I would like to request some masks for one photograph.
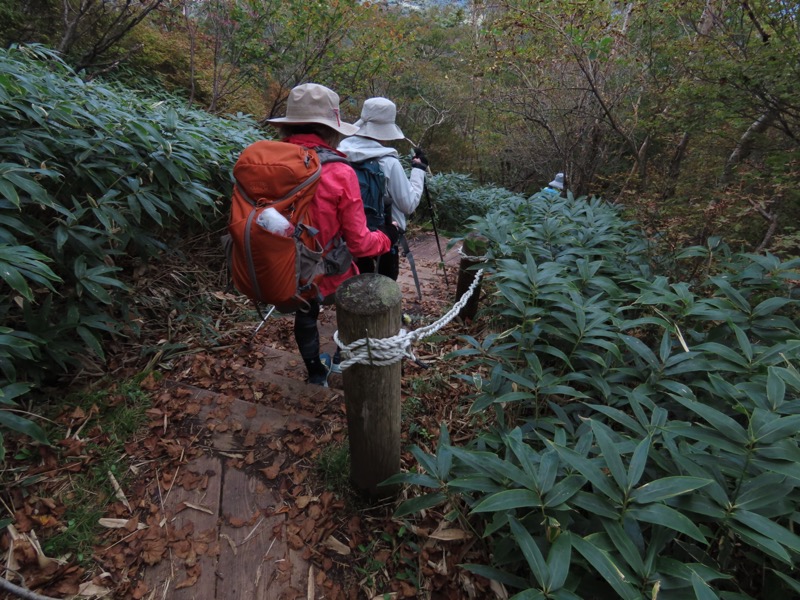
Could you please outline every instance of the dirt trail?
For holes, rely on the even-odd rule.
[[[151,549],[143,579],[147,599],[269,600],[353,597],[355,575],[347,560],[359,537],[358,524],[346,518],[343,501],[313,482],[313,459],[324,446],[344,440],[345,419],[340,375],[331,375],[329,389],[305,384],[305,372],[292,340],[292,316],[271,317],[252,345],[221,352],[198,353],[174,370],[160,395],[164,412],[181,410],[184,420],[165,422],[165,428],[179,428],[181,437],[196,440],[193,449],[162,467],[163,480],[148,489],[153,513],[145,549]],[[401,260],[400,283],[405,310],[414,320],[434,321],[452,306],[459,255],[456,248],[446,252],[450,290],[445,288],[438,249],[432,233],[410,240],[424,297],[419,303],[407,260]],[[335,310],[325,307],[319,319],[323,351],[334,351]],[[242,340],[246,340],[255,324],[242,324]]]

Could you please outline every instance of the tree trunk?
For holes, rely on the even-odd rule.
[[[767,109],[756,121],[752,123],[741,137],[737,145],[729,157],[724,167],[720,183],[723,187],[728,185],[732,180],[735,167],[748,157],[752,151],[754,145],[758,134],[763,133],[772,123],[777,117],[777,112],[772,109]]]
[[[647,166],[648,150],[651,136],[647,135],[639,148],[637,155],[637,160],[639,180],[639,189],[645,189],[647,182]]]
[[[197,30],[197,26],[195,20],[190,18],[188,5],[184,5],[183,10],[186,25],[190,43],[190,92],[188,102],[188,107],[191,108],[193,104],[196,91],[195,72]]]
[[[684,158],[689,139],[689,132],[684,132],[682,137],[676,148],[670,163],[666,176],[666,184],[662,196],[662,200],[666,200],[674,195],[677,185],[677,180],[680,175],[682,160]]]
[[[93,0],[81,0],[78,8],[72,16],[73,11],[71,6],[69,0],[62,0],[62,17],[64,29],[61,39],[57,47],[58,52],[64,55],[68,53],[74,41],[76,31],[80,20],[92,5]]]
[[[697,26],[697,30],[700,35],[708,35],[714,26],[717,19],[716,14],[715,0],[707,0],[706,4]]]
[[[762,252],[769,244],[777,228],[778,222],[778,215],[764,206],[749,198],[748,201],[765,220],[768,224],[767,230],[760,244],[756,247],[755,252],[758,253]]]

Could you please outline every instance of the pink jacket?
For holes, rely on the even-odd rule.
[[[390,239],[380,231],[371,232],[367,227],[358,181],[355,172],[348,164],[340,162],[328,162],[323,165],[319,184],[310,210],[315,227],[319,229],[318,240],[324,248],[337,234],[341,233],[353,257],[375,256],[387,252],[390,248]],[[341,275],[325,276],[320,285],[320,292],[323,297],[333,294],[341,283],[359,272],[354,262],[348,271]],[[345,155],[328,146],[318,136],[311,134],[292,135],[284,141],[310,148],[324,147],[343,157]]]

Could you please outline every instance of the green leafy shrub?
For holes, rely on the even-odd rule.
[[[102,358],[104,335],[123,333],[132,306],[126,303],[125,270],[138,261],[169,249],[171,240],[194,225],[205,227],[218,220],[230,187],[230,169],[241,148],[260,136],[249,119],[224,120],[184,108],[174,102],[144,98],[119,85],[83,81],[52,53],[39,45],[0,50],[0,279],[0,317],[4,325],[0,346],[0,402],[12,406],[20,389],[77,363],[77,356],[88,350]],[[0,412],[0,424],[20,430],[21,424],[9,421],[10,412]]]
[[[456,173],[447,173],[429,177],[427,183],[432,200],[435,204],[437,225],[446,231],[461,232],[467,219],[474,216],[483,216],[507,202],[522,200],[522,197],[502,188],[491,186],[479,186],[470,176]],[[417,218],[430,218],[430,210],[424,198],[418,210]]]
[[[775,257],[734,253],[720,242],[682,252],[680,261],[701,261],[692,285],[650,273],[645,242],[614,208],[598,200],[568,199],[548,201],[536,196],[472,220],[478,232],[492,241],[487,267],[496,290],[489,310],[503,330],[480,340],[468,337],[457,354],[468,358],[466,379],[476,384],[471,412],[494,410],[496,422],[465,447],[454,447],[443,429],[435,456],[413,448],[421,470],[392,478],[432,490],[399,506],[399,516],[449,500],[481,532],[493,559],[492,565],[465,565],[469,569],[518,590],[514,598],[736,599],[795,596],[800,586],[793,573],[800,555],[800,536],[793,532],[798,516],[800,397],[800,336],[791,281],[798,279],[798,261],[783,263]]]

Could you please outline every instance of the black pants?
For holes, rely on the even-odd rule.
[[[295,312],[294,331],[295,339],[302,358],[307,365],[311,362],[318,360],[320,349],[320,343],[319,332],[317,322],[320,310],[320,303],[311,299],[309,310],[305,312],[299,310]]]
[[[357,265],[361,273],[377,273],[388,277],[396,281],[399,275],[399,252],[397,246],[391,248],[388,252],[376,257],[363,257],[356,260]]]

